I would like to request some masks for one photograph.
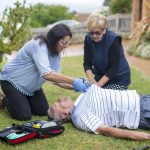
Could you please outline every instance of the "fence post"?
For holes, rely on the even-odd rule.
[[[117,14],[115,19],[116,21],[116,27],[115,27],[117,34],[119,31],[119,16]]]

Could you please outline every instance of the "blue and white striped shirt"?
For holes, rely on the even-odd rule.
[[[139,96],[135,90],[126,90],[122,91],[116,90],[106,89],[100,88],[96,85],[92,85],[88,90],[86,93],[82,93],[78,98],[75,103],[74,110],[73,108],[72,115],[72,121],[76,127],[82,129],[86,131],[90,131],[96,133],[96,129],[100,127],[102,125],[106,125],[112,127],[125,127],[130,129],[134,129],[138,128],[140,116],[140,100]]]

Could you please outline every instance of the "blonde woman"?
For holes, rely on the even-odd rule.
[[[131,81],[130,80],[130,69],[127,61],[124,55],[124,52],[122,44],[122,38],[118,35],[107,28],[107,18],[104,16],[98,13],[93,13],[88,17],[87,24],[87,25],[89,33],[85,36],[84,47],[84,61],[83,65],[84,67],[85,73],[87,77],[91,83],[94,83],[101,87],[109,89],[115,89],[122,90],[127,89]]]

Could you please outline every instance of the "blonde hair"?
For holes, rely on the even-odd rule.
[[[107,25],[107,18],[104,16],[98,13],[93,13],[88,17],[87,22],[87,26],[89,31],[93,30],[95,28],[99,28],[99,30],[103,30]]]

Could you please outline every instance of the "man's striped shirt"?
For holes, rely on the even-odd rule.
[[[76,127],[84,130],[87,131],[95,132],[96,134],[95,130],[102,125],[107,125],[111,127],[125,127],[130,129],[134,129],[138,128],[140,116],[140,100],[139,96],[135,90],[125,90],[123,91],[108,89],[99,88],[98,86],[94,85],[92,85],[88,90],[86,93],[82,93],[78,98],[75,103],[74,110],[73,108],[72,115],[72,121]]]

